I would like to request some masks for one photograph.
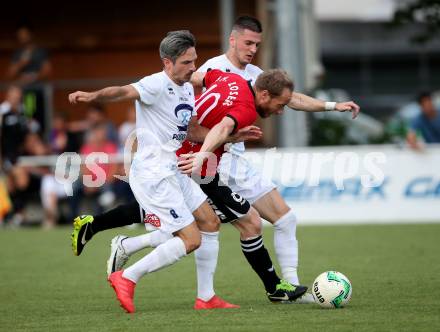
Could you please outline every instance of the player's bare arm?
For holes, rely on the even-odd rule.
[[[199,124],[196,116],[193,116],[188,124],[187,135],[186,139],[192,142],[201,143],[203,143],[205,138],[209,132],[209,128],[204,127]]]
[[[190,82],[196,90],[197,88],[198,90],[203,88],[203,81],[206,73],[202,72],[194,72],[191,76]]]
[[[135,100],[140,98],[140,95],[134,87],[129,85],[122,86],[108,87],[97,91],[91,92],[76,91],[76,92],[69,94],[69,103],[76,104],[80,102],[88,103],[93,102],[103,103]]]
[[[287,106],[295,110],[310,112],[322,112],[327,110],[325,102],[303,94],[296,92],[292,92],[292,95],[290,101]],[[355,119],[360,112],[360,108],[357,104],[352,101],[342,102],[331,105],[334,111],[345,112],[347,111],[352,112],[352,118]]]
[[[234,143],[253,140],[257,140],[261,138],[263,134],[261,129],[259,127],[251,125],[243,128],[239,130],[235,133],[233,135],[229,135],[226,140],[226,143]],[[193,117],[190,122],[188,126],[187,139],[192,142],[203,143],[206,137],[210,130],[205,127],[200,125],[195,117]]]
[[[190,174],[201,167],[206,156],[205,152],[212,152],[214,151],[223,144],[227,142],[228,136],[234,131],[235,123],[233,119],[229,117],[224,117],[221,122],[220,122],[210,129],[207,135],[199,152],[194,154],[183,154],[180,156],[182,160],[178,164],[180,171],[185,174]]]

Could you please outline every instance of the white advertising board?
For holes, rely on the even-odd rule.
[[[267,177],[271,178],[278,186],[279,191],[298,216],[300,224],[353,223],[440,222],[440,145],[433,145],[420,152],[388,145],[379,145],[375,146],[356,146],[258,150],[250,150],[246,155],[249,161]]]

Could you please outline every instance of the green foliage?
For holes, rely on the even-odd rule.
[[[396,11],[390,26],[397,27],[403,26],[409,24],[418,23],[422,25],[422,30],[419,34],[412,36],[411,41],[418,43],[425,43],[435,38],[438,38],[440,33],[440,0],[414,0],[403,5],[399,8]]]

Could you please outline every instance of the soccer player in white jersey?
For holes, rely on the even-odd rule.
[[[187,83],[195,69],[195,61],[197,57],[195,47],[195,39],[189,31],[175,31],[168,34],[160,43],[160,54],[164,67],[163,71],[143,78],[136,83],[120,87],[110,87],[94,92],[77,91],[69,95],[70,102],[74,104],[81,102],[111,102],[129,100],[136,101],[136,121],[138,148],[131,166],[129,181],[132,190],[139,204],[145,211],[150,223],[159,228],[158,232],[173,234],[172,238],[165,235],[165,241],[159,245],[150,253],[126,269],[111,274],[108,279],[122,307],[129,313],[135,312],[133,300],[135,286],[142,276],[172,264],[199,247],[201,242],[201,235],[195,221],[197,219],[200,229],[209,232],[213,237],[218,236],[219,219],[206,201],[206,196],[195,182],[177,170],[177,159],[175,153],[187,135],[187,128],[194,111],[194,93],[192,85]],[[125,243],[129,246],[131,238],[126,238]]]

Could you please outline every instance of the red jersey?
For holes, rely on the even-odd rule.
[[[199,124],[210,129],[222,121],[225,116],[229,117],[235,121],[234,133],[240,129],[253,124],[257,118],[257,114],[254,99],[254,92],[249,82],[237,74],[224,72],[215,69],[207,72],[204,78],[204,84],[206,91],[198,97],[195,103],[195,107]],[[183,142],[182,147],[175,153],[179,156],[181,154],[198,152],[203,144],[189,142],[187,140]],[[217,157],[217,165],[221,156],[224,152],[224,146],[221,146],[214,152]],[[202,171],[202,175],[205,175],[205,166]]]

